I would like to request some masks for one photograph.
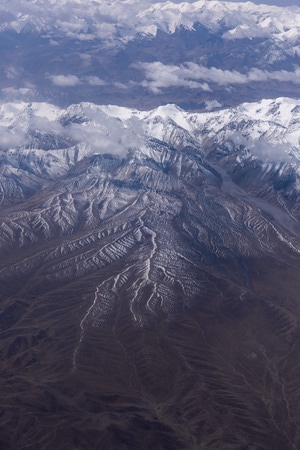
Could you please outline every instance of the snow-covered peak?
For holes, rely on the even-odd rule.
[[[90,39],[99,38],[110,42],[115,39],[126,41],[133,38],[138,32],[154,36],[159,29],[172,34],[180,27],[192,30],[195,23],[199,23],[214,31],[224,31],[224,37],[230,39],[249,38],[265,36],[275,36],[282,40],[289,40],[299,36],[300,18],[300,8],[292,7],[281,8],[267,5],[256,5],[250,2],[242,3],[208,0],[202,0],[178,3],[172,1],[153,3],[146,0],[133,0],[120,2],[116,0],[47,0],[23,1],[9,0],[2,0],[1,9],[9,19],[2,21],[1,29],[9,26],[20,32],[29,23],[39,31],[53,35],[61,34],[78,39]]]
[[[210,112],[196,113],[187,112],[175,105],[169,104],[150,111],[143,111],[112,105],[101,106],[86,102],[63,109],[46,103],[7,103],[0,106],[1,147],[7,149],[24,145],[32,147],[32,133],[38,132],[54,136],[56,140],[76,142],[81,145],[85,145],[89,153],[115,153],[123,155],[130,149],[142,147],[149,138],[154,138],[176,146],[192,141],[200,147],[204,147],[208,141],[221,142],[228,141],[251,148],[257,147],[257,142],[267,142],[274,147],[274,155],[257,155],[263,158],[285,160],[287,155],[300,162],[300,101],[288,98],[266,99],[253,103],[244,103],[237,107]],[[279,153],[278,143],[282,146]]]
[[[138,172],[142,185],[169,189],[170,178],[164,171],[162,176],[160,171],[168,168],[171,161],[176,162],[173,171],[172,186],[178,185],[180,173],[193,174],[191,180],[198,177],[198,170],[193,159],[204,161],[204,166],[212,160],[234,173],[238,171],[249,170],[248,182],[250,187],[256,190],[256,179],[253,174],[253,169],[260,185],[264,185],[263,179],[267,175],[269,184],[276,190],[288,185],[287,194],[293,199],[300,191],[300,101],[287,98],[279,98],[252,103],[245,103],[237,107],[210,112],[196,113],[187,112],[174,105],[168,104],[149,111],[144,111],[116,106],[102,106],[86,102],[72,105],[65,109],[42,103],[7,103],[0,106],[0,175],[3,202],[18,201],[30,190],[35,191],[51,181],[70,174],[71,180],[78,171],[85,170],[84,183],[89,183],[90,175],[95,172],[96,180],[101,176],[97,167],[113,161],[122,168],[122,176],[126,182]]]

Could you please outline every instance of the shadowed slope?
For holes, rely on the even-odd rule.
[[[123,159],[104,155],[95,155],[76,163],[67,176],[50,182],[46,188],[21,204],[1,210],[1,238],[2,254],[0,273],[1,281],[1,366],[2,378],[1,441],[3,448],[56,449],[214,449],[296,449],[299,444],[297,425],[299,418],[299,275],[297,240],[288,220],[283,225],[256,204],[256,200],[229,182],[218,165],[210,166],[198,149],[179,149],[151,140],[143,150],[136,150]]]

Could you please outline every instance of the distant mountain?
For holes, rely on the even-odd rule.
[[[244,101],[251,101],[282,96],[299,97],[299,44],[300,9],[295,7],[280,8],[250,3],[234,3],[219,1],[202,1],[176,4],[169,2],[153,4],[145,1],[57,2],[5,2],[1,7],[3,12],[0,30],[1,50],[1,90],[2,100],[9,101],[18,97],[26,101],[50,101],[63,106],[84,101],[102,104],[116,104],[143,109],[150,109],[166,103],[175,103],[185,108],[202,110],[205,101],[215,102],[228,106],[236,105]]]
[[[197,23],[214,33],[218,31],[224,34],[224,39],[235,39],[267,37],[280,41],[288,41],[295,45],[299,39],[297,27],[300,25],[299,10],[296,6],[282,7],[269,6],[264,4],[224,2],[203,0],[193,2],[175,3],[171,2],[125,1],[121,3],[115,0],[97,0],[45,1],[37,0],[29,3],[3,0],[1,7],[3,11],[1,29],[13,29],[19,33],[30,33],[34,30],[41,34],[56,37],[72,37],[78,40],[86,40],[99,39],[107,42],[115,38],[116,42],[123,42],[124,44],[142,34],[150,36],[155,36],[159,30],[173,35],[179,28],[192,31]],[[102,33],[105,28],[106,34]]]
[[[185,3],[101,0],[2,0],[0,8],[0,364],[1,393],[0,416],[0,449],[11,450],[295,450],[300,448],[299,426],[300,328],[299,292],[300,214],[300,9],[209,0]]]

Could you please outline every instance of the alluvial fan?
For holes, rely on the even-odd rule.
[[[234,133],[222,140],[208,139],[199,126],[193,133],[169,119],[163,121],[162,116],[148,116],[148,131],[143,138],[135,117],[133,132],[123,119],[103,116],[98,137],[106,151],[98,153],[82,145],[68,130],[84,124],[85,131],[96,125],[91,118],[77,113],[60,115],[56,134],[43,135],[44,153],[36,144],[37,135],[26,134],[27,144],[16,153],[3,149],[6,159],[1,170],[0,249],[1,310],[0,314],[2,394],[0,448],[11,449],[184,449],[297,449],[300,444],[298,425],[300,417],[299,301],[299,233],[297,185],[297,170],[292,163],[270,168],[278,173],[279,189],[267,175],[265,163],[248,155],[252,148],[234,142]],[[264,188],[256,189],[251,175],[255,172],[256,180],[264,180]],[[119,155],[113,149],[126,142],[129,150]],[[104,143],[103,135],[111,136]]]

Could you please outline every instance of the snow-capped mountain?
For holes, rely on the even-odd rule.
[[[66,174],[83,159],[96,154],[110,153],[125,157],[130,152],[141,152],[149,156],[148,142],[153,138],[177,149],[192,146],[211,161],[217,161],[233,178],[258,195],[261,190],[269,190],[272,184],[274,191],[273,200],[288,205],[298,214],[297,196],[299,192],[300,160],[300,101],[280,97],[275,100],[263,100],[257,103],[246,103],[232,109],[203,113],[193,113],[185,111],[174,105],[163,106],[151,111],[143,111],[113,106],[101,106],[88,103],[72,105],[65,110],[46,103],[13,103],[1,105],[0,112],[2,169],[1,174],[1,200],[2,204],[18,201],[53,180]],[[248,170],[251,176],[240,178]]]
[[[226,412],[232,423],[230,439],[236,449],[249,440],[264,448],[290,448],[297,439],[293,431],[283,431],[294,426],[299,409],[299,394],[292,379],[282,379],[288,363],[290,374],[297,370],[297,318],[299,242],[299,100],[279,98],[213,112],[198,113],[185,111],[174,105],[162,106],[150,111],[87,103],[71,105],[66,109],[46,103],[6,103],[0,107],[1,140],[0,271],[2,307],[0,314],[5,378],[21,376],[18,389],[24,398],[4,410],[9,429],[14,422],[17,432],[2,437],[7,448],[35,447],[41,429],[48,442],[63,448],[49,429],[48,415],[52,411],[70,449],[73,444],[73,433],[64,435],[70,419],[84,440],[80,448],[91,449],[90,430],[82,426],[82,416],[89,414],[96,420],[101,410],[101,425],[91,433],[99,448],[110,450],[122,445],[124,429],[128,436],[124,449],[142,441],[144,427],[165,426],[163,436],[151,431],[145,449],[153,448],[153,442],[163,443],[161,448],[190,449],[194,440],[199,448],[222,448],[227,437],[212,430],[199,434],[198,424],[203,412],[203,402],[195,404],[192,399],[202,397],[207,409],[212,401],[222,409],[229,397],[235,405]],[[268,412],[270,403],[275,411],[283,409],[286,415],[269,419]],[[265,362],[270,352],[278,359],[270,366]],[[223,410],[214,417],[222,431]],[[115,428],[111,429],[111,408],[115,409]],[[41,391],[36,392],[36,377],[44,383]],[[269,387],[257,381],[270,376]],[[12,397],[9,389],[3,394],[8,400]],[[164,447],[164,442],[172,442],[173,447]],[[23,410],[31,411],[21,420]]]
[[[250,2],[244,3],[238,3],[223,1],[204,0],[180,3],[166,2],[133,1],[99,0],[94,1],[86,0],[52,1],[36,0],[29,3],[4,0],[1,6],[4,16],[2,20],[2,30],[10,27],[18,32],[28,32],[35,30],[40,33],[48,34],[57,38],[59,34],[78,39],[90,40],[99,38],[106,40],[117,39],[126,42],[140,33],[156,37],[158,30],[172,34],[179,28],[193,30],[194,25],[198,23],[204,26],[213,32],[222,31],[226,39],[249,39],[268,36],[281,41],[289,41],[296,45],[299,41],[298,31],[300,26],[300,9],[292,6],[284,8],[255,4]]]
[[[295,450],[300,448],[299,340],[300,174],[300,9],[211,0],[172,2],[97,0],[1,0],[0,15],[0,372],[2,401],[0,407],[0,450],[94,450]]]
[[[211,105],[237,105],[242,102],[282,96],[299,97],[300,61],[299,44],[300,9],[295,7],[280,8],[271,6],[208,0],[181,3],[163,2],[155,3],[131,1],[118,2],[114,1],[56,2],[42,1],[14,3],[6,0],[2,6],[2,17],[0,31],[2,56],[0,66],[3,75],[1,83],[1,98],[6,101],[18,98],[27,101],[50,101],[64,106],[84,101],[88,101],[100,104],[115,104],[143,109],[151,109],[162,104],[173,103],[188,109],[202,109],[207,101]]]

